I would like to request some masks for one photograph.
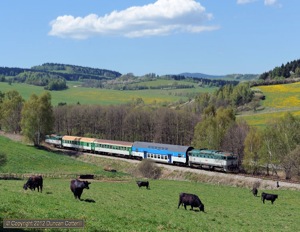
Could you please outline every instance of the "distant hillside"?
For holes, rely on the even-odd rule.
[[[221,79],[225,78],[225,76],[221,76],[211,75],[200,73],[194,73],[184,72],[186,73],[177,74],[180,75],[187,77],[201,78],[212,79]]]
[[[241,81],[249,81],[256,80],[258,79],[260,75],[258,74],[228,74],[230,75],[227,75],[226,74],[225,79],[229,79]]]
[[[76,80],[83,79],[113,79],[121,76],[122,74],[118,72],[109,70],[103,69],[94,68],[71,65],[51,63],[47,63],[40,65],[31,67],[30,69],[16,68],[4,67],[0,67],[0,75],[14,77],[25,72],[38,73],[50,73],[55,74],[67,80]]]
[[[260,77],[259,76],[258,74],[237,74],[219,75],[211,75],[200,73],[186,73],[188,72],[184,73],[178,74],[187,77],[197,78],[214,79],[224,79],[228,80],[245,81],[256,80]]]
[[[96,78],[95,77],[114,78],[121,76],[122,74],[118,72],[105,69],[93,68],[80,66],[64,64],[51,63],[47,63],[38,66],[34,66],[30,69],[34,70],[43,71],[54,72],[58,72],[62,74],[71,74],[82,75],[82,77],[87,77],[87,79],[90,79],[90,77],[94,77],[94,78],[91,79],[98,79]]]
[[[14,68],[4,67],[0,67],[0,81],[4,82],[7,81],[12,82],[25,83],[33,85],[42,86],[48,90],[62,90],[67,88],[66,81],[73,81],[96,80],[108,80],[117,78],[121,76],[122,74],[118,72],[104,69],[92,68],[73,65],[60,64],[52,63],[46,63],[42,65],[34,66],[30,69]]]

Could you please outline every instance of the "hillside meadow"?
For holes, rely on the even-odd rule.
[[[108,163],[94,162],[82,162],[74,156],[63,155],[34,148],[25,144],[12,141],[0,136],[0,146],[7,155],[8,161],[6,165],[0,168],[1,173],[7,173],[14,174],[14,179],[0,179],[0,197],[1,201],[0,208],[0,220],[7,219],[83,219],[85,224],[83,231],[203,231],[299,231],[300,191],[279,189],[266,191],[280,195],[273,205],[269,202],[263,204],[259,197],[254,197],[248,188],[236,187],[217,184],[202,183],[198,181],[150,180],[150,189],[138,188],[135,182],[138,178],[130,174],[122,171],[115,173],[104,172],[103,167]],[[82,201],[75,200],[69,188],[70,180],[79,174],[94,173],[97,178],[91,181],[90,190],[85,189],[82,195]],[[205,213],[196,211],[185,210],[182,206],[177,210],[179,192],[187,192],[197,194],[205,206]],[[27,181],[25,177],[32,173],[44,175],[44,188],[42,193],[35,191],[25,190],[21,187]],[[124,167],[124,162],[113,160],[113,166],[125,170],[130,167]],[[78,229],[55,229],[39,230],[42,231],[78,231]],[[259,195],[264,190],[259,188]],[[26,231],[31,229],[22,228]]]
[[[67,84],[69,88],[67,90],[59,91],[51,91],[52,101],[52,105],[56,105],[61,102],[64,102],[68,104],[77,104],[78,102],[81,104],[90,104],[113,105],[117,105],[129,103],[138,98],[142,98],[145,104],[167,104],[176,102],[181,101],[187,101],[188,99],[187,95],[190,94],[202,92],[212,92],[217,88],[203,88],[199,87],[188,89],[169,89],[155,90],[157,89],[149,90],[135,90],[127,91],[113,90],[93,88],[89,88],[81,87],[79,82],[68,82]],[[6,92],[10,90],[14,90],[18,91],[25,100],[29,99],[30,95],[33,93],[39,95],[45,90],[41,87],[26,84],[18,83],[13,83],[10,85],[4,82],[0,82],[0,89],[2,92]],[[154,81],[147,84],[152,86],[162,84],[166,84],[167,82],[162,83],[158,81],[156,82]],[[169,83],[173,83],[170,80]]]
[[[249,125],[257,126],[260,127],[264,127],[268,121],[279,118],[283,116],[285,112],[289,111],[295,116],[300,116],[300,82],[289,84],[274,85],[264,86],[258,86],[253,89],[263,92],[266,97],[265,101],[261,101],[261,103],[263,110],[259,110],[255,112],[247,112],[240,115],[237,117],[243,119],[247,121]]]

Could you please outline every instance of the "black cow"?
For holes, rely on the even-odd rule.
[[[39,191],[40,189],[42,194],[43,182],[43,178],[40,174],[40,176],[33,176],[29,177],[28,181],[24,184],[23,189],[27,190],[28,188],[32,190],[36,190],[34,189],[37,188],[39,193]]]
[[[189,205],[191,206],[191,209],[189,210],[193,210],[193,207],[199,207],[200,211],[203,211],[204,213],[204,205],[201,201],[197,195],[186,193],[180,193],[179,198],[178,209],[180,205],[183,204],[185,209],[186,209],[186,206]]]
[[[254,187],[253,188],[251,191],[253,194],[253,195],[257,197],[258,191],[258,189]]]
[[[74,196],[76,200],[78,197],[79,201],[82,194],[84,188],[89,189],[89,184],[91,184],[90,182],[86,181],[81,181],[77,179],[73,180],[71,180],[70,187],[70,188],[74,195]]]
[[[276,194],[271,194],[263,192],[261,195],[261,198],[264,204],[266,199],[267,200],[268,200],[272,202],[273,205],[274,201],[278,198],[278,195]]]
[[[145,186],[148,190],[149,188],[149,181],[136,181],[137,184],[139,188]]]

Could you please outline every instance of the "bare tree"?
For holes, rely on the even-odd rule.
[[[246,121],[242,120],[243,121],[236,122],[229,127],[222,141],[222,145],[221,146],[222,150],[228,151],[238,156],[239,164],[240,167],[242,163],[244,156],[244,152],[245,144],[244,146],[245,139],[248,133],[250,128]]]

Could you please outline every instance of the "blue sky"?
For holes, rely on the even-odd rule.
[[[111,70],[121,72],[122,74],[131,73],[138,75],[153,73],[160,75],[187,72],[198,72],[213,75],[222,75],[235,73],[248,74],[259,74],[270,70],[277,66],[300,58],[300,25],[300,0],[121,0],[0,0],[0,7],[1,11],[0,18],[1,35],[0,40],[0,66],[28,68],[48,62],[77,65]]]

